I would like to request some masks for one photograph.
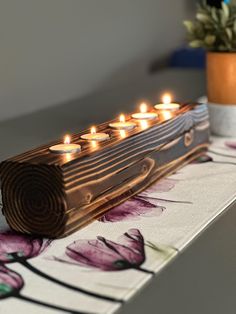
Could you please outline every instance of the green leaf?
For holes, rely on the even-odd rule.
[[[233,25],[233,29],[236,34],[236,20],[235,20]]]
[[[145,244],[145,245],[158,253],[163,254],[161,255],[171,256],[176,254],[177,252],[178,254],[178,249],[172,246],[168,245],[158,244],[158,245],[150,241],[147,241]]]
[[[226,3],[222,1],[222,11],[224,12],[224,16],[226,20],[228,19],[230,14],[229,7]]]
[[[214,35],[207,35],[204,40],[207,45],[209,46],[213,45],[216,39],[216,36]]]
[[[228,38],[231,42],[233,35],[232,30],[229,28],[226,28],[225,30]]]
[[[207,15],[202,13],[197,13],[196,16],[197,20],[198,20],[203,23],[212,22],[211,18]]]
[[[216,8],[214,7],[212,7],[211,12],[212,19],[216,22],[220,21],[219,20],[216,12]]]
[[[197,6],[197,10],[196,17],[194,21],[183,21],[188,33],[188,37],[189,45],[194,48],[198,47],[202,47],[208,49],[213,49],[217,51],[233,51],[236,47],[236,0],[231,0],[227,5],[223,0],[220,8],[212,7],[208,5],[206,0],[199,0]]]
[[[202,0],[202,8],[207,8],[208,7],[207,2],[207,0]]]
[[[204,47],[204,45],[203,41],[199,40],[194,40],[189,43],[190,47],[194,48],[203,47]]]
[[[12,290],[12,288],[8,285],[4,283],[0,283],[0,296],[3,296],[10,293]]]
[[[221,24],[224,28],[225,27],[227,20],[222,12],[221,13]]]
[[[204,26],[205,30],[209,31],[210,30],[213,32],[215,32],[215,29],[213,25],[211,24],[205,24]]]
[[[187,20],[183,22],[184,25],[189,33],[192,34],[194,31],[194,26],[193,22]]]

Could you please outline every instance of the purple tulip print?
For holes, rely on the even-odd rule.
[[[38,256],[47,249],[51,242],[51,240],[38,238],[31,236],[19,234],[12,231],[7,231],[0,234],[0,264],[13,263],[18,263],[20,264],[38,276],[57,284],[65,288],[93,297],[100,299],[105,300],[112,302],[118,302],[122,303],[123,301],[108,296],[100,295],[72,285],[68,284],[49,275],[38,269],[30,263],[29,263],[28,259],[33,258]]]
[[[153,184],[143,192],[141,193],[142,195],[146,194],[148,196],[149,194],[154,192],[157,193],[169,192],[171,190],[175,187],[177,180],[172,179],[168,178],[165,178]]]
[[[28,297],[21,294],[20,295],[21,290],[24,286],[24,281],[21,275],[11,270],[5,266],[4,265],[0,265],[0,300],[10,297],[14,297],[18,299],[38,305],[52,309],[75,314],[90,314],[88,313],[80,312],[62,307],[47,303]]]
[[[167,198],[163,198],[160,194],[164,192],[168,192],[173,189],[178,181],[178,180],[171,179],[169,178],[165,178],[152,185],[144,191],[137,195],[136,198],[148,201],[157,206],[158,205],[165,203],[173,203],[188,204],[192,204],[191,202],[179,200],[175,200]],[[166,209],[165,206],[164,209]]]
[[[159,216],[165,209],[165,207],[163,206],[158,205],[153,202],[149,202],[148,200],[140,199],[137,197],[132,197],[132,198],[108,211],[108,212],[103,215],[99,220],[99,221],[104,223],[109,222],[117,222],[129,220],[138,220],[140,216],[147,217]]]
[[[7,231],[0,234],[0,262],[7,263],[15,262],[12,253],[14,253],[23,258],[28,259],[33,258],[38,256],[48,247],[52,240],[43,239],[16,233],[12,231]]]
[[[226,141],[225,144],[227,148],[228,146],[228,148],[236,150],[236,141]]]
[[[130,199],[106,212],[98,221],[105,223],[112,222],[118,222],[130,220],[137,220],[141,217],[156,217],[162,214],[166,207],[160,204],[160,201],[170,201],[156,197],[156,195],[160,193],[167,192],[174,188],[177,181],[172,179],[163,179],[158,182],[154,184],[143,192],[137,195],[130,198]],[[155,192],[155,196],[151,195]]]
[[[129,229],[128,231],[118,238],[117,242],[112,241],[100,236],[95,239],[87,240],[79,240],[75,241],[66,247],[65,254],[62,258],[55,258],[55,260],[90,268],[93,268],[104,271],[120,271],[130,269],[134,269],[153,274],[151,271],[141,268],[141,266],[145,261],[144,239],[141,233],[138,229]]]
[[[23,279],[20,275],[13,271],[12,271],[5,266],[4,265],[0,265],[0,300],[4,298],[10,297],[10,296],[18,294],[24,285]]]

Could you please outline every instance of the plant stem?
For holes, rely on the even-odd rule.
[[[236,156],[228,155],[229,154],[224,154],[210,150],[208,151],[211,153],[219,156],[231,158],[236,158]]]
[[[18,256],[16,252],[11,254],[13,256],[14,260],[14,261],[19,263],[35,274],[48,280],[63,287],[92,297],[103,300],[112,302],[116,302],[123,303],[124,301],[122,300],[107,296],[102,295],[88,291],[84,289],[71,285],[62,281],[43,272],[35,267],[31,264],[25,259],[21,257]]]
[[[228,162],[218,161],[213,161],[213,163],[221,164],[232,165],[236,165],[236,163],[232,162]]]
[[[186,201],[177,201],[168,199],[153,197],[145,196],[142,195],[138,197],[140,198],[144,198],[145,200],[145,198],[149,199],[153,199],[163,201],[174,203],[188,204],[192,204],[192,202]]]
[[[73,314],[88,314],[90,313],[86,312],[77,311],[62,307],[47,303],[41,301],[25,296],[18,294],[13,297],[16,297],[18,299],[28,302],[38,305],[43,306],[48,308],[65,312]],[[92,314],[91,312],[90,314]]]
[[[155,275],[155,272],[151,271],[141,267],[136,267],[138,268],[134,268],[137,270],[148,274]]]
[[[166,249],[159,247],[151,242],[149,241],[148,241],[144,243],[146,246],[158,252],[162,253],[166,253],[168,248],[178,253],[179,251],[178,249],[173,246],[170,246],[170,244],[167,248],[166,246]]]

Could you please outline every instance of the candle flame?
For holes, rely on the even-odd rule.
[[[96,129],[93,125],[93,127],[91,127],[91,134],[96,134]]]
[[[170,104],[172,100],[171,95],[167,93],[165,94],[164,94],[162,98],[162,102],[165,104]]]
[[[68,135],[67,134],[64,138],[64,144],[70,144],[71,140],[70,136]]]
[[[120,122],[123,123],[125,122],[125,118],[124,114],[121,114],[120,117]]]
[[[147,111],[147,107],[146,103],[141,103],[140,108],[140,112],[142,113],[146,113]]]

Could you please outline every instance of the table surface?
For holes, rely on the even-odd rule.
[[[236,259],[230,246],[234,232],[232,215],[235,211],[229,209],[235,200],[236,168],[236,149],[227,146],[228,139],[220,138],[212,138],[212,144],[207,158],[187,166],[168,178],[164,179],[136,197],[117,207],[85,228],[66,238],[52,241],[15,236],[10,233],[0,235],[0,259],[10,263],[5,264],[9,270],[17,272],[14,293],[5,291],[6,298],[0,300],[0,313],[11,314],[17,308],[17,313],[63,313],[25,300],[19,300],[15,292],[24,282],[24,286],[20,291],[20,295],[81,313],[113,313],[119,310],[123,313],[157,313],[192,313],[235,313],[233,288],[236,282],[230,270],[234,267]],[[2,146],[1,159],[53,139],[63,133],[66,129],[72,131],[80,130],[90,123],[109,119],[120,110],[121,102],[129,112],[137,98],[145,97],[154,101],[157,93],[167,88],[170,83],[182,99],[195,98],[204,91],[202,73],[193,71],[168,71],[159,76],[147,78],[130,86],[120,86],[97,95],[91,95],[79,101],[35,113],[9,121],[0,124]],[[9,256],[3,253],[17,251],[28,256],[28,264],[62,282],[84,289],[87,293],[72,291],[37,275],[18,261],[8,260]],[[99,295],[125,300],[124,304],[97,298]],[[0,222],[1,232],[5,232],[8,228],[2,215]]]

